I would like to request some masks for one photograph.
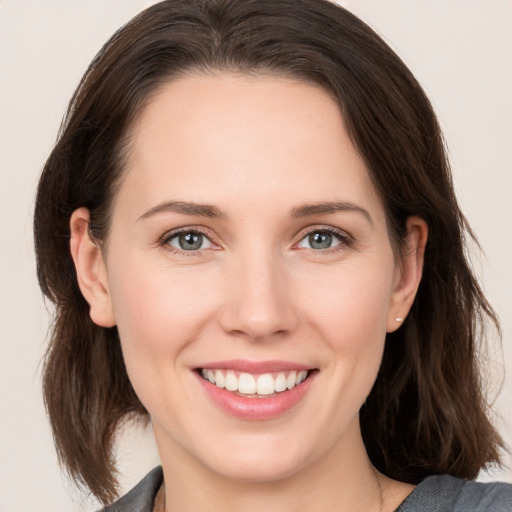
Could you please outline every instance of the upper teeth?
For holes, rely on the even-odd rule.
[[[276,392],[281,392],[293,388],[305,380],[308,372],[305,370],[299,371],[281,372],[273,375],[269,373],[258,375],[253,375],[249,373],[236,373],[232,370],[208,369],[202,369],[201,373],[204,378],[219,387],[231,391],[249,395],[270,395]]]

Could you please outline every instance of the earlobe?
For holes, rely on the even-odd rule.
[[[392,332],[396,330],[401,326],[411,307],[415,298],[421,279],[423,270],[425,249],[428,237],[428,227],[425,221],[421,217],[413,216],[407,219],[407,234],[404,248],[402,252],[401,259],[397,266],[395,283],[388,313],[387,326],[387,332]]]
[[[90,316],[93,322],[102,327],[112,327],[116,324],[107,277],[107,271],[101,248],[91,237],[89,229],[90,214],[87,208],[83,207],[74,211],[70,220],[70,229],[71,235],[70,248],[76,271],[79,287],[90,308]]]

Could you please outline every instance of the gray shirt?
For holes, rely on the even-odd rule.
[[[512,485],[505,483],[479,483],[472,481],[466,481],[447,475],[428,477],[419,484],[398,508],[396,512],[512,512]],[[152,512],[154,501],[163,480],[163,475],[161,467],[156,467],[142,481],[127,494],[110,506],[103,509],[103,512]]]

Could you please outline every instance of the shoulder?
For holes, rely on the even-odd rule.
[[[135,487],[113,504],[101,510],[101,512],[152,512],[153,506],[156,495],[163,481],[163,473],[161,467],[156,467],[141,480]]]
[[[421,482],[398,508],[396,512],[510,512],[512,508],[512,485],[500,482],[488,483],[482,483],[462,480],[448,475],[429,476]]]

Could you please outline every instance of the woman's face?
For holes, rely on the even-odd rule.
[[[128,374],[135,390],[151,417],[162,460],[178,461],[242,481],[267,481],[279,479],[341,452],[348,456],[361,451],[358,412],[372,388],[381,360],[386,332],[399,327],[394,317],[406,315],[403,269],[396,263],[387,233],[384,209],[363,162],[347,135],[337,103],[320,88],[293,80],[266,76],[252,77],[221,73],[211,76],[191,76],[169,83],[154,96],[134,126],[125,175],[114,201],[111,227],[105,253],[107,307],[90,305],[93,318],[112,318],[118,327]]]

